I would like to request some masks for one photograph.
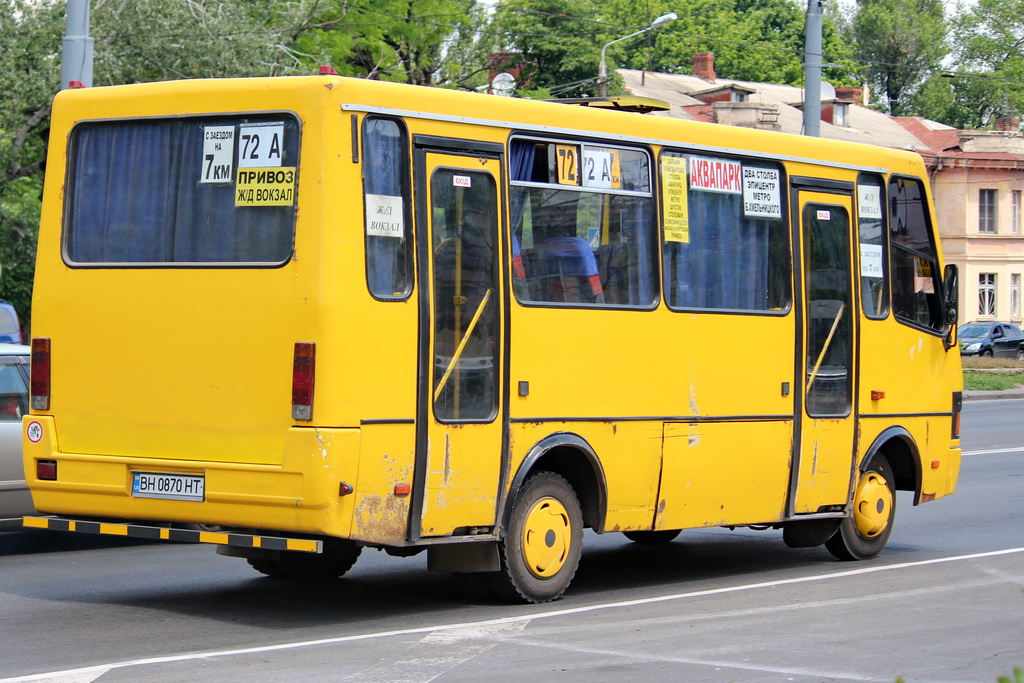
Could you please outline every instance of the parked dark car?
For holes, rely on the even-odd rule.
[[[971,322],[960,327],[958,331],[958,338],[962,355],[973,355],[1008,358],[1015,358],[1019,360],[1024,360],[1024,332],[1015,324],[1004,322]]]

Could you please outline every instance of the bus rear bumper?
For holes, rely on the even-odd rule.
[[[317,553],[322,552],[323,544],[321,540],[259,535],[233,531],[215,532],[112,522],[106,522],[55,517],[40,517],[31,516],[23,518],[23,527],[28,528],[116,536],[141,539],[158,540],[192,543],[203,543],[244,548],[282,551],[283,550]]]
[[[306,534],[347,537],[351,531],[352,498],[341,494],[343,481],[354,482],[358,474],[359,429],[289,428],[277,464],[261,464],[72,453],[60,451],[52,416],[31,416],[25,419],[40,425],[30,438],[24,438],[24,467],[36,510],[70,518],[151,521],[159,525],[167,523],[191,523],[278,530]],[[191,478],[201,482],[202,494],[191,499],[156,497],[140,492],[135,482],[137,474]],[[39,461],[50,463],[49,478],[40,478]]]

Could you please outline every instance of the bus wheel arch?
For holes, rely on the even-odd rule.
[[[556,433],[544,438],[532,447],[513,478],[503,516],[503,528],[507,528],[514,502],[526,481],[537,472],[545,471],[557,474],[566,480],[575,492],[581,507],[584,527],[592,528],[600,534],[603,530],[606,510],[607,488],[604,472],[596,453],[586,440],[574,433]]]
[[[502,538],[498,545],[500,570],[483,575],[493,593],[503,599],[516,602],[539,603],[557,599],[568,587],[575,575],[582,552],[584,526],[599,528],[604,518],[604,479],[594,451],[584,439],[575,434],[557,434],[547,437],[532,448],[514,477],[502,519]]]
[[[900,491],[914,491],[914,506],[920,503],[922,477],[920,469],[920,452],[914,439],[908,430],[898,425],[888,428],[878,435],[868,450],[859,468],[860,473],[865,472],[874,460],[880,456],[884,457],[892,471],[894,488]]]

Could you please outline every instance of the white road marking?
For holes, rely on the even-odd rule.
[[[529,622],[522,621],[481,627],[475,626],[433,631],[417,643],[384,663],[346,676],[340,680],[362,683],[429,683],[459,665],[519,635]]]
[[[166,663],[171,663],[272,652],[417,634],[436,634],[447,631],[494,628],[504,625],[520,624],[524,626],[531,621],[604,610],[615,609],[782,586],[815,582],[932,565],[1024,553],[1024,547],[1014,548],[918,561],[862,568],[838,572],[697,591],[556,610],[527,615],[470,622],[437,625],[277,644],[264,646],[207,652],[198,652],[123,661],[88,667],[1,679],[0,683],[18,683],[44,680],[48,683],[89,683],[110,670]]]
[[[970,456],[977,455],[1002,454],[1011,453],[1024,453],[1024,447],[1015,447],[1013,448],[985,450],[965,451],[961,454],[965,456],[972,455]]]

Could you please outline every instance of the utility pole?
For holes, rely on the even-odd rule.
[[[805,78],[803,120],[804,135],[820,137],[821,107],[822,52],[822,7],[825,0],[808,0],[805,28],[805,49],[804,58]]]
[[[66,33],[62,40],[61,89],[66,89],[72,81],[76,81],[87,87],[92,87],[93,71],[93,38],[89,36],[89,0],[67,0]]]

